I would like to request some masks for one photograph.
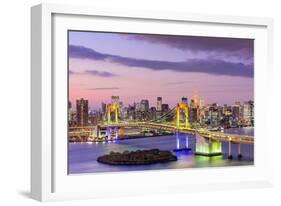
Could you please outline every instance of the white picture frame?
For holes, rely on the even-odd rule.
[[[31,66],[32,80],[31,91],[32,95],[31,104],[32,113],[31,118],[31,197],[37,200],[44,201],[91,198],[142,194],[199,191],[205,190],[271,186],[273,177],[273,134],[269,129],[268,121],[269,113],[266,109],[272,104],[270,92],[272,87],[273,69],[273,20],[266,18],[225,16],[217,15],[208,15],[181,13],[164,13],[144,11],[121,10],[50,4],[42,4],[31,8],[31,45],[32,55]],[[64,34],[67,29],[89,29],[98,25],[99,30],[118,31],[130,31],[130,25],[137,22],[140,26],[133,32],[148,31],[143,28],[148,27],[155,32],[165,32],[160,25],[158,31],[149,24],[158,23],[175,27],[174,34],[185,31],[180,29],[188,25],[204,25],[206,28],[196,28],[197,33],[206,36],[253,37],[259,39],[255,51],[255,165],[250,167],[190,169],[136,172],[126,172],[68,176],[66,171],[67,163],[66,159],[67,155],[65,146],[67,138],[57,138],[65,135],[67,127],[65,121],[67,110],[65,99],[67,92],[67,76],[65,72],[66,58],[66,38]],[[117,29],[115,21],[121,22]],[[218,36],[218,30],[223,33]],[[211,25],[212,29],[205,29]],[[96,24],[90,24],[94,20]],[[227,28],[223,32],[221,28]]]

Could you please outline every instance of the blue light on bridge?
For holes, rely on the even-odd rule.
[[[180,133],[176,132],[177,145],[177,149],[180,149],[180,143],[179,134]]]

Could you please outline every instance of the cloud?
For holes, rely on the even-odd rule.
[[[109,77],[113,77],[117,76],[116,74],[109,72],[104,71],[92,70],[87,70],[81,73],[75,72],[71,70],[69,70],[69,75],[86,74],[96,76],[105,77],[105,78]]]
[[[130,67],[140,67],[150,69],[156,71],[160,71],[167,70],[177,72],[193,72],[206,73],[216,75],[243,76],[241,77],[253,77],[253,64],[246,64],[238,62],[230,62],[223,60],[210,58],[204,59],[190,59],[186,61],[178,62],[151,60],[140,59],[124,57],[116,55],[113,55],[96,52],[95,50],[81,46],[69,45],[69,57],[72,58],[100,60],[116,63]],[[100,75],[96,71],[92,72],[89,69],[88,73],[95,75]],[[106,76],[109,74],[102,74],[102,76]]]
[[[87,70],[83,73],[85,74],[94,75],[94,76],[107,77],[114,77],[118,75],[109,72],[103,71],[91,70]]]
[[[71,70],[69,70],[69,75],[73,75],[78,73]]]
[[[184,36],[162,35],[143,35],[133,34],[135,35],[129,34],[131,35],[126,35],[127,39],[136,40],[147,41],[145,42],[160,44],[175,48],[182,50],[188,50],[196,52],[205,51],[203,52],[227,53],[228,55],[235,56],[242,58],[253,58],[254,41],[253,39],[231,38],[206,37],[198,36]]]
[[[84,59],[90,59],[103,60],[108,57],[108,55],[102,54],[97,52],[92,49],[86,47],[80,46],[69,45],[69,56],[72,57]]]
[[[240,89],[247,88],[252,88],[254,85],[255,84],[251,81],[247,81],[244,83],[239,82],[235,83],[229,83],[231,84],[226,83],[223,83],[223,88],[226,89],[226,88],[233,89],[242,88]],[[163,85],[170,86],[185,85],[189,86],[190,84],[192,88],[196,87],[197,88],[201,88],[202,84],[202,81],[201,83],[199,79],[198,81],[187,81],[169,82],[168,82]],[[204,82],[203,86],[210,88],[217,88],[217,87],[221,88],[222,86],[221,82],[207,82],[209,83]]]
[[[187,80],[189,81],[184,81],[170,82],[165,83],[164,85],[180,85],[185,84],[196,83],[193,81]]]
[[[121,88],[117,87],[105,87],[101,88],[88,88],[88,90],[118,90]]]

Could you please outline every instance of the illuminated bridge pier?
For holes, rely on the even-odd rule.
[[[177,132],[175,133],[176,139],[176,149],[172,150],[174,151],[177,152],[184,151],[188,151],[192,149],[189,146],[189,139],[188,134]],[[184,141],[184,147],[181,147],[181,139],[184,139],[185,143]],[[184,136],[184,138],[182,137],[180,136]]]
[[[204,132],[200,131],[196,131],[196,150],[195,154],[198,155],[211,156],[222,155],[222,142],[226,142],[228,147],[227,151],[227,155],[228,159],[233,159],[232,150],[232,145],[236,143],[238,151],[237,158],[240,159],[243,157],[241,150],[241,145],[244,144],[254,144],[254,140],[253,136],[242,135],[230,134],[215,132],[204,131]]]
[[[233,159],[232,150],[232,144],[237,144],[238,149],[238,153],[237,158],[240,159],[243,157],[241,151],[241,144],[239,143],[232,142],[231,137],[230,140],[228,142],[228,159]]]
[[[118,140],[118,127],[116,126],[110,127],[112,126],[108,126],[107,129],[107,133],[108,137],[107,140],[109,141],[114,140]]]
[[[212,156],[217,156],[222,155],[222,145],[221,141],[209,138],[204,137],[196,133],[196,148],[195,155],[199,155],[211,157]]]
[[[180,132],[182,128],[183,129],[189,129],[190,127],[189,121],[188,118],[188,104],[184,103],[178,103],[176,109],[176,125],[177,131],[175,132],[176,140],[176,149],[174,149],[175,152],[182,151],[188,151],[192,149],[189,146],[189,141],[188,134]],[[184,135],[185,137],[185,147],[181,148],[180,141],[180,135]],[[181,116],[183,116],[183,117],[184,122],[182,126],[181,121]],[[182,114],[184,115],[181,115]]]

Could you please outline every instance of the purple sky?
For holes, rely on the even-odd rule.
[[[119,95],[121,100],[126,105],[134,102],[138,102],[142,99],[148,99],[151,106],[155,106],[157,96],[163,97],[163,103],[168,103],[173,107],[176,103],[180,102],[181,97],[187,96],[190,100],[195,92],[199,98],[203,99],[205,104],[216,102],[220,104],[232,104],[236,101],[240,101],[253,100],[253,74],[254,40],[250,39],[243,39],[208,37],[180,36],[156,35],[127,34],[95,32],[87,32],[69,31],[69,91],[70,101],[74,102],[78,98],[84,98],[89,99],[89,103],[91,108],[95,109],[99,108],[102,102],[109,103],[111,95]]]

